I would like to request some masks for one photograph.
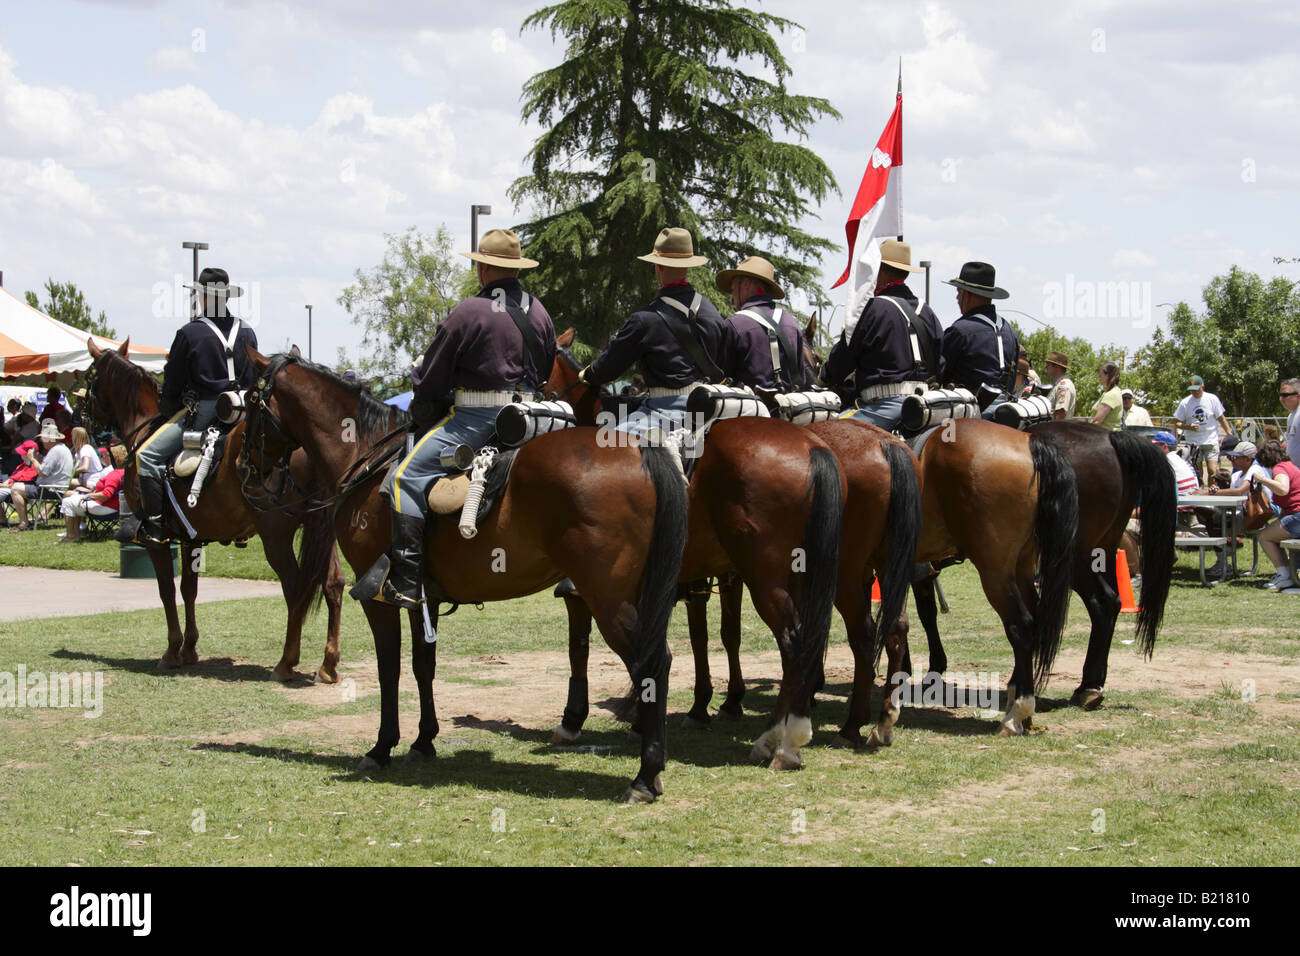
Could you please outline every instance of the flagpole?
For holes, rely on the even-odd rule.
[[[899,177],[898,188],[898,206],[899,228],[898,241],[903,241],[903,193],[901,180],[902,174],[902,168],[900,164],[896,172]],[[897,97],[901,99],[902,93],[902,64],[900,55],[899,62],[897,93]]]

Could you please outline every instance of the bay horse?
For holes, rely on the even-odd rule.
[[[1081,681],[1071,697],[1071,704],[1093,711],[1103,702],[1109,652],[1121,604],[1116,576],[1116,554],[1132,511],[1140,505],[1142,571],[1141,604],[1136,621],[1136,641],[1147,660],[1152,655],[1168,596],[1174,562],[1174,533],[1177,493],[1174,477],[1163,454],[1147,438],[1124,431],[1111,431],[1084,421],[1046,422],[1029,428],[1030,434],[1054,442],[1069,460],[1078,478],[1080,517],[1073,558],[1072,586],[1086,605],[1090,619],[1090,633]],[[932,671],[946,667],[946,656],[936,628],[927,627]]]
[[[279,681],[292,681],[300,656],[302,624],[313,605],[323,597],[329,611],[325,654],[314,678],[324,683],[336,683],[342,594],[345,583],[334,546],[334,535],[327,516],[319,512],[294,513],[260,510],[246,499],[236,464],[245,434],[243,422],[230,431],[221,461],[205,483],[197,506],[191,510],[185,502],[191,479],[177,479],[172,489],[195,533],[193,541],[181,542],[181,594],[185,607],[185,628],[181,629],[177,609],[170,545],[144,547],[154,568],[168,629],[168,646],[159,662],[159,668],[168,669],[196,663],[199,633],[195,613],[201,546],[206,543],[232,541],[258,535],[268,562],[277,575],[289,612],[283,653],[272,672]],[[129,451],[123,492],[134,507],[140,503],[134,451],[161,422],[159,382],[129,360],[129,338],[117,349],[100,349],[91,338],[87,343],[92,360],[87,386],[88,416],[121,435]],[[314,479],[306,456],[296,456],[289,466],[298,488],[311,488]],[[302,562],[295,558],[293,544],[297,528],[303,528]],[[296,508],[306,503],[300,494],[292,500]]]
[[[635,689],[642,737],[640,769],[622,798],[628,802],[651,802],[664,791],[661,776],[666,761],[666,711],[671,654],[665,638],[687,531],[685,485],[667,449],[620,446],[598,442],[595,428],[571,428],[539,436],[519,449],[500,498],[485,516],[475,538],[464,540],[454,519],[430,520],[426,526],[426,592],[433,593],[434,581],[451,602],[472,603],[520,598],[570,577],[583,591],[603,636],[625,664]],[[331,488],[335,527],[343,555],[360,579],[387,551],[391,536],[391,507],[380,495],[383,453],[404,449],[406,415],[372,397],[364,386],[345,380],[331,370],[290,355],[264,356],[250,348],[247,352],[260,378],[249,394],[249,466],[260,475],[300,447]],[[381,720],[376,745],[359,761],[362,771],[387,766],[399,739],[398,708],[401,638],[400,609],[368,599],[362,605],[374,637],[381,694]],[[437,604],[431,601],[410,613],[413,668],[420,701],[419,733],[406,759],[433,758],[438,727],[432,686],[436,661]],[[340,440],[350,425],[357,440]],[[431,628],[427,630],[420,610],[428,611]]]
[[[874,665],[874,630],[869,611],[874,569],[885,570],[881,626],[890,635],[903,606],[921,517],[915,459],[905,447],[883,431],[861,423],[829,422],[803,427],[759,417],[719,421],[712,428],[691,483],[691,531],[681,577],[695,667],[694,702],[685,719],[688,726],[707,727],[713,690],[707,654],[707,588],[700,579],[718,577],[723,614],[722,638],[729,662],[728,692],[718,714],[739,719],[745,687],[739,661],[741,597],[746,584],[760,614],[777,639],[783,662],[782,696],[798,672],[791,667],[783,635],[791,621],[775,621],[763,611],[796,585],[787,557],[798,526],[791,527],[790,504],[810,478],[797,466],[803,453],[790,450],[800,432],[811,446],[828,448],[843,477],[841,514],[807,518],[809,531],[834,519],[848,533],[840,535],[834,578],[814,569],[810,545],[808,575],[802,583],[808,609],[798,608],[802,626],[817,630],[821,658],[804,658],[820,665],[832,605],[845,618],[855,659],[855,683],[849,716],[839,738],[856,739],[869,707]],[[588,711],[586,673],[590,617],[578,597],[568,595],[571,685],[564,715],[554,734],[557,743],[577,740]],[[556,339],[560,346],[546,392],[573,402],[578,422],[594,423],[600,408],[600,393],[577,380],[580,365],[567,349],[574,337],[571,328]],[[774,768],[799,766],[798,750],[770,751],[766,734],[755,746],[754,760],[771,760]],[[808,706],[822,677],[820,666],[803,676],[799,704]],[[767,548],[768,576],[753,574],[754,549]],[[888,737],[897,712],[883,716],[879,734]],[[783,700],[778,696],[774,727],[784,719]],[[902,642],[891,642],[891,656],[901,654]],[[811,739],[811,720],[805,734]]]

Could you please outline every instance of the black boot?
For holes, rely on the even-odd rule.
[[[424,603],[422,586],[423,570],[423,551],[425,520],[421,517],[393,512],[393,538],[389,553],[390,565],[388,574],[376,599],[383,603],[405,608],[418,608]]]
[[[141,545],[162,544],[169,540],[169,536],[164,527],[164,513],[165,490],[161,479],[141,477],[139,481],[142,507],[139,529],[135,538]]]

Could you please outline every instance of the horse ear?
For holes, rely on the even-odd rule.
[[[815,312],[812,315],[804,330],[804,336],[809,341],[815,341],[819,318],[819,314]]]
[[[250,362],[259,374],[264,371],[269,364],[270,360],[251,345],[246,344],[245,347],[246,354]]]
[[[87,344],[89,354],[93,361],[98,359],[102,355],[104,350],[97,346],[92,338],[88,337]]]
[[[302,359],[302,354],[298,346],[296,344],[291,347],[289,354],[293,357],[297,359]]]
[[[129,346],[129,335],[127,338],[118,349],[119,354],[124,358],[128,358]]]
[[[557,346],[561,348],[567,348],[571,346],[575,338],[575,328],[571,326],[557,337]]]

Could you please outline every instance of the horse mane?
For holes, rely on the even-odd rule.
[[[141,367],[130,361],[115,350],[109,350],[104,353],[108,358],[101,359],[98,374],[102,389],[113,394],[115,402],[120,399],[120,405],[117,410],[118,428],[126,428],[125,422],[141,414],[140,402],[142,387],[153,395],[156,403],[161,396],[161,387],[158,381]]]
[[[358,397],[357,427],[359,439],[380,439],[395,427],[410,422],[409,413],[395,406],[386,404],[372,394],[368,382],[347,379],[331,368],[288,353],[278,353],[270,357],[270,362],[264,374],[267,381],[271,381],[289,364],[298,365],[324,379],[329,383]]]

